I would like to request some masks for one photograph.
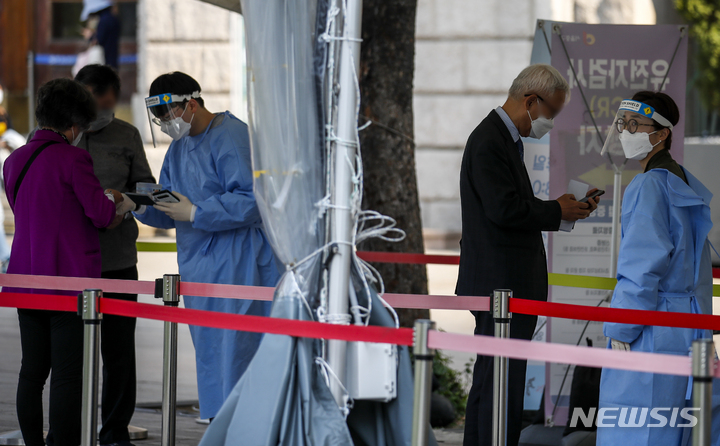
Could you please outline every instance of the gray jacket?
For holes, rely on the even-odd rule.
[[[94,133],[85,133],[77,147],[88,150],[93,160],[94,171],[104,189],[111,188],[123,192],[134,191],[137,182],[155,183],[146,155],[139,131],[129,123],[116,118],[104,128]],[[116,229],[100,231],[100,238],[103,272],[130,268],[137,264],[136,242],[138,235],[138,227],[134,218],[127,218]]]

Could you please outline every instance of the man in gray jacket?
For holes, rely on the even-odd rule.
[[[77,73],[75,80],[86,86],[94,94],[98,107],[97,118],[76,146],[88,150],[93,160],[95,173],[103,187],[125,192],[134,191],[138,182],[156,183],[148,163],[139,131],[130,124],[113,116],[120,92],[120,80],[116,72],[109,66],[97,65],[87,65]],[[136,399],[135,333],[136,318],[105,315],[101,326],[102,338],[101,348],[103,360],[102,427],[100,434],[100,445],[130,445],[128,426],[133,415]],[[103,278],[131,280],[138,280],[136,240],[138,236],[138,225],[129,212],[125,220],[115,229],[100,233]],[[105,297],[137,301],[137,295],[105,293]]]

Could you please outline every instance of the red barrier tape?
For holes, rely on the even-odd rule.
[[[397,329],[380,327],[341,326],[314,322],[231,314],[131,302],[106,298],[100,300],[100,313],[143,318],[216,328],[321,339],[336,339],[348,341],[378,342],[409,346],[413,345],[413,330],[406,328]],[[690,358],[683,356],[637,352],[622,352],[603,349],[495,338],[484,336],[474,336],[430,331],[428,343],[429,348],[456,350],[491,356],[506,356],[512,358],[610,368],[652,373],[659,373],[684,376],[690,376]],[[77,310],[77,300],[76,296],[8,293],[0,293],[0,306],[73,312]],[[714,373],[720,379],[720,367]]]
[[[28,275],[0,274],[0,286],[5,287],[32,289],[43,289],[79,292],[85,289],[101,289],[105,292],[112,293],[143,294],[154,295],[154,291],[155,287],[154,282],[146,281],[133,281],[110,279],[84,278],[71,277]]]
[[[460,256],[456,255],[432,255],[424,254],[402,253],[384,252],[358,251],[357,255],[362,259],[369,262],[386,263],[411,264],[434,264],[459,265],[460,261]]]
[[[428,347],[438,349],[446,349],[490,356],[502,356],[517,359],[526,359],[549,362],[581,365],[591,367],[599,367],[614,368],[633,371],[689,376],[691,371],[691,358],[686,356],[639,352],[616,351],[607,349],[576,346],[511,339],[503,339],[486,336],[476,336],[430,331],[428,338]]]
[[[686,328],[714,329],[720,331],[720,316],[635,310],[628,310],[534,301],[514,298],[510,302],[510,311],[518,313],[605,322],[613,322]],[[45,276],[19,275],[0,274],[0,286],[8,286],[20,288],[63,290],[78,292],[83,289],[101,289],[105,292],[154,295],[154,282]],[[490,297],[413,295],[405,294],[387,294],[383,297],[391,306],[400,308],[490,311]],[[260,300],[272,300],[275,288],[263,287],[180,282],[180,294],[198,296]]]
[[[269,301],[273,299],[275,288],[271,287],[251,286],[244,286],[221,284],[213,284],[185,282],[181,281],[179,285],[179,295],[212,297],[221,298],[228,298]]]
[[[413,330],[408,328],[399,329],[371,326],[344,326],[315,322],[233,314],[147,304],[105,298],[100,300],[99,311],[104,314],[142,318],[215,328],[237,330],[260,333],[267,333],[309,338],[386,343],[409,346],[413,345]],[[0,296],[0,306],[30,309],[39,309],[77,312],[77,296],[9,293],[2,292]]]
[[[131,302],[105,298],[100,300],[99,311],[104,314],[143,318],[224,329],[322,339],[336,339],[348,341],[378,342],[409,346],[413,345],[413,330],[406,328],[397,329],[381,327],[343,326],[314,322],[231,314]],[[428,347],[461,351],[492,356],[496,356],[599,367],[616,368],[635,371],[686,376],[690,375],[690,358],[682,356],[636,352],[623,352],[557,344],[541,343],[518,340],[437,332],[433,330],[429,332]],[[0,306],[30,309],[39,309],[74,312],[78,309],[76,296],[8,293],[0,293]],[[715,375],[720,377],[720,368]]]
[[[362,259],[369,262],[384,263],[411,264],[425,264],[460,265],[460,255],[442,255],[407,253],[381,252],[367,251],[358,251],[357,255]],[[713,268],[713,277],[720,280],[720,268]]]
[[[510,298],[510,311],[518,313],[572,319],[606,322],[685,328],[720,330],[720,316],[698,314],[622,309],[565,304],[527,300],[523,299]]]
[[[101,289],[105,292],[112,293],[143,294],[154,295],[154,282],[146,281],[134,281],[107,279],[74,278],[68,277],[24,275],[0,274],[0,286],[7,286],[17,288],[72,291],[78,293],[84,289]],[[385,294],[384,298],[391,306],[399,308],[489,311],[490,306],[490,297],[460,296],[443,296],[400,294]],[[273,299],[274,288],[267,287],[184,282],[180,281],[179,291],[181,295],[258,300],[269,301]]]

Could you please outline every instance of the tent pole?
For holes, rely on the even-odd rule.
[[[619,167],[612,163],[612,165],[614,172],[613,195],[613,205],[611,234],[610,259],[610,277],[614,279],[617,275],[617,263],[619,251],[620,229],[620,223],[622,200],[622,173],[624,169],[624,164]]]
[[[361,26],[362,20],[362,0],[335,0],[335,4],[344,14],[344,20],[341,28],[338,105],[335,125],[336,137],[333,143],[334,159],[330,160],[334,169],[333,182],[331,192],[331,241],[334,245],[335,252],[330,261],[329,270],[328,301],[328,322],[347,325],[350,321],[348,310],[349,305],[350,263],[355,248],[351,246],[353,238],[353,218],[351,197],[354,188],[353,179],[358,141],[357,130],[357,110],[358,106],[357,75],[359,70]],[[336,401],[341,408],[346,406],[343,387],[346,379],[346,351],[347,345],[345,341],[329,340],[327,346],[327,363],[339,380],[330,380],[330,389]]]

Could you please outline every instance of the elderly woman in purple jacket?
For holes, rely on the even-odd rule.
[[[72,145],[96,116],[94,98],[83,86],[69,79],[59,79],[48,82],[38,90],[36,117],[40,128],[26,145],[13,152],[6,161],[3,170],[6,195],[15,217],[15,234],[7,273],[22,274],[100,278],[101,263],[98,228],[111,228],[119,224],[130,202],[123,203],[123,197],[118,191],[104,191],[94,173],[89,153]],[[75,313],[19,309],[18,313],[22,348],[22,360],[17,393],[17,414],[25,444],[29,446],[44,446],[42,393],[44,384],[51,370],[48,445],[77,446],[81,441],[81,401],[83,328],[81,319]],[[42,290],[3,290],[11,291],[49,294]]]

